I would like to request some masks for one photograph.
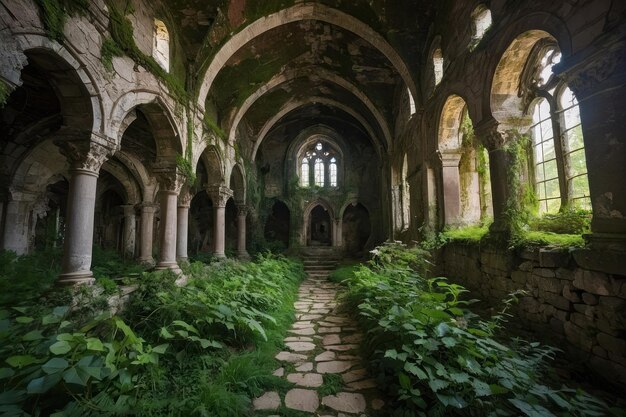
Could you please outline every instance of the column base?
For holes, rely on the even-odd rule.
[[[227,258],[225,254],[226,253],[212,253],[213,257],[221,259],[225,259]]]
[[[182,271],[179,266],[176,262],[159,262],[154,269],[157,271],[165,270],[169,270],[173,271],[176,275],[182,275]]]
[[[238,259],[243,260],[250,260],[251,258],[251,257],[247,251],[242,251],[244,252],[238,252],[237,257]]]
[[[153,258],[151,257],[147,258],[138,258],[137,261],[144,266],[148,268],[152,268],[155,266],[155,262]]]
[[[91,271],[80,271],[78,272],[66,273],[60,274],[56,284],[60,286],[90,285],[92,285],[96,282]]]

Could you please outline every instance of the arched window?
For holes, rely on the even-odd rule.
[[[552,67],[560,61],[561,55],[555,43],[539,43],[531,55],[534,65],[528,66],[524,75],[530,85],[528,89],[533,95],[541,97],[533,102],[529,111],[533,117],[531,132],[534,148],[535,181],[540,213],[553,213],[565,206],[573,205],[578,208],[591,209],[584,146],[578,102],[573,93],[565,83],[553,76]]]
[[[337,163],[336,158],[332,157],[330,161],[329,168],[329,172],[330,186],[332,187],[336,187],[337,185]]]
[[[153,57],[158,64],[166,71],[169,72],[170,64],[170,39],[168,29],[163,21],[156,19],[154,21],[154,32],[153,53]]]
[[[324,163],[322,159],[318,157],[315,161],[315,165],[314,169],[315,169],[314,175],[315,185],[319,187],[323,187],[325,185],[324,176]]]
[[[340,181],[339,172],[340,156],[333,146],[324,141],[311,142],[308,146],[304,146],[298,153],[298,157],[299,165],[298,170],[300,174],[300,185],[303,187],[308,187],[312,185],[319,187],[337,187]]]
[[[407,88],[408,97],[409,101],[409,107],[410,115],[411,115],[415,114],[416,110],[416,107],[414,99],[411,93],[410,89]]]
[[[310,165],[309,167],[309,162],[307,158],[303,158],[301,165],[300,181],[302,187],[308,187],[310,179],[309,176],[310,175],[309,171]]]
[[[480,41],[491,25],[492,23],[492,19],[490,10],[484,5],[478,5],[472,13],[472,41],[470,45],[471,48],[474,48]]]
[[[439,84],[443,77],[443,57],[441,49],[437,48],[433,53],[433,68],[434,74],[435,86]]]

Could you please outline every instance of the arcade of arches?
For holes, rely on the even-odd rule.
[[[423,242],[435,234],[453,228],[488,225],[492,237],[505,239],[530,227],[519,222],[532,209],[536,216],[572,211],[592,218],[583,243],[565,251],[546,245],[512,249],[451,240],[438,251],[435,270],[464,284],[490,302],[520,288],[529,291],[517,308],[520,316],[539,332],[555,335],[600,374],[609,374],[626,385],[626,4],[618,0],[551,2],[537,0],[367,1],[345,2],[340,0],[264,2],[237,0],[179,1],[113,0],[57,2],[87,4],[79,14],[68,6],[59,31],[36,1],[7,0],[0,5],[0,248],[25,255],[54,243],[64,247],[59,286],[92,282],[92,251],[95,244],[154,267],[180,272],[179,264],[198,254],[243,258],[267,248],[296,254],[315,245],[360,260],[383,241]],[[119,24],[132,26],[133,46],[119,36]],[[124,17],[123,23],[111,18],[114,11]]]

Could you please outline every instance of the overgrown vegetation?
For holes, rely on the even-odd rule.
[[[555,354],[555,349],[538,343],[508,338],[504,333],[508,312],[516,295],[505,301],[502,310],[496,315],[484,321],[468,309],[472,301],[463,300],[465,289],[442,278],[425,278],[428,267],[427,252],[395,243],[382,246],[373,251],[374,257],[369,264],[356,268],[352,277],[346,281],[348,289],[344,299],[347,307],[357,313],[362,328],[367,333],[363,347],[374,373],[379,376],[380,384],[395,401],[386,408],[386,415],[403,416],[586,416],[625,415],[623,410],[610,409],[603,401],[582,391],[559,385],[551,374],[549,363]]]
[[[87,0],[35,0],[39,6],[42,13],[42,21],[49,37],[60,42],[65,39],[64,32],[64,28],[67,17],[78,14],[83,16],[88,9],[90,2]]]
[[[185,271],[191,279],[187,286],[177,287],[172,272],[143,273],[123,317],[56,303],[52,299],[23,302],[0,311],[0,382],[4,391],[0,396],[0,412],[9,416],[42,415],[65,416],[109,416],[126,415],[149,416],[249,416],[251,398],[265,390],[283,386],[285,382],[271,375],[274,366],[273,355],[281,347],[286,329],[293,318],[293,304],[297,286],[303,275],[301,264],[268,254],[250,263],[227,261],[210,265],[192,263]],[[82,300],[78,293],[73,300]]]
[[[11,93],[11,88],[10,90],[9,86],[4,80],[0,79],[0,109],[2,109],[5,105]]]

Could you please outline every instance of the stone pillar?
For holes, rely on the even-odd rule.
[[[154,265],[154,260],[152,256],[154,227],[154,217],[156,210],[156,205],[145,202],[140,205],[141,214],[140,237],[140,251],[138,260],[142,263],[148,265]]]
[[[508,175],[507,171],[508,159],[507,153],[504,149],[506,142],[506,135],[502,132],[498,130],[499,124],[495,119],[491,118],[476,126],[475,131],[477,136],[489,152],[489,161],[494,221],[489,230],[495,232],[510,232],[510,226],[506,216],[507,204],[511,187],[508,183]]]
[[[123,210],[124,222],[123,238],[124,256],[125,258],[132,259],[134,258],[135,250],[136,222],[135,207],[134,205],[125,205],[121,206]]]
[[[626,176],[626,120],[623,113],[626,106],[626,59],[624,55],[626,40],[606,37],[601,48],[592,46],[581,53],[563,60],[556,68],[574,93],[579,103],[587,166],[590,194],[593,209],[592,232],[588,242],[596,249],[614,249],[622,252],[626,251],[626,193],[624,183]]]
[[[2,250],[13,251],[19,255],[27,254],[30,248],[31,232],[30,224],[32,215],[31,210],[35,202],[36,195],[32,193],[13,190],[11,192],[12,199],[5,205],[5,224],[2,245]]]
[[[61,274],[58,283],[62,285],[89,284],[94,281],[93,275],[90,270],[92,257],[92,253],[96,191],[99,169],[109,156],[114,152],[115,146],[114,140],[93,134],[91,135],[68,128],[61,128],[53,142],[60,147],[61,153],[65,155],[70,163],[70,173],[65,235]]]
[[[455,225],[460,222],[461,210],[460,185],[459,162],[460,164],[461,154],[457,152],[441,152],[441,158],[442,174],[444,215],[445,225]]]
[[[333,246],[339,248],[341,248],[343,244],[342,239],[342,220],[341,218],[337,218],[332,221],[334,222],[333,229]]]
[[[156,267],[157,270],[169,269],[173,271],[177,274],[182,274],[176,259],[177,233],[177,226],[178,222],[177,209],[178,195],[181,189],[183,183],[182,178],[175,168],[167,167],[169,168],[156,168],[155,172],[159,181],[160,191],[160,211],[161,215],[160,234],[160,243],[159,258]]]
[[[225,258],[225,211],[227,200],[233,196],[233,192],[228,188],[220,185],[208,187],[207,191],[212,201],[215,215],[214,222],[214,256],[220,258]]]
[[[242,203],[237,205],[238,210],[237,225],[238,237],[237,248],[237,252],[238,258],[243,259],[249,259],[250,257],[247,251],[246,246],[247,225],[247,221],[248,207]]]
[[[177,218],[177,237],[176,256],[178,261],[186,262],[188,258],[188,246],[189,212],[191,197],[189,190],[185,189],[181,191],[178,199]]]

